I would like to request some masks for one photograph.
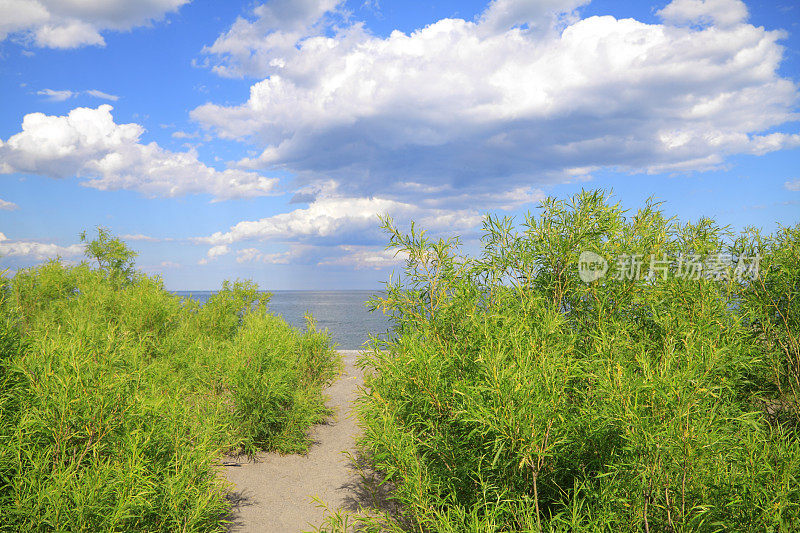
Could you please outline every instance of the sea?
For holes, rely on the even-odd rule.
[[[362,348],[365,342],[369,341],[370,334],[384,339],[391,328],[391,324],[387,317],[379,310],[370,312],[364,303],[380,292],[359,290],[337,291],[302,291],[277,290],[269,291],[272,295],[268,305],[270,312],[281,316],[291,325],[303,331],[306,329],[305,313],[310,312],[317,324],[317,329],[327,329],[337,348],[353,350]],[[215,291],[174,291],[176,295],[192,298],[203,304]]]

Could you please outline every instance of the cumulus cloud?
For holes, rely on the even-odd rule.
[[[28,114],[23,118],[22,131],[12,136],[4,143],[0,139],[0,174],[15,172],[37,174],[53,178],[82,177],[84,185],[102,190],[127,189],[137,191],[145,195],[173,197],[193,193],[209,193],[219,200],[267,195],[271,194],[278,180],[240,169],[217,170],[199,161],[197,151],[175,152],[164,149],[154,142],[143,144],[138,141],[144,130],[138,123],[116,124],[111,114],[112,107],[106,104],[95,108],[75,108],[65,116],[50,116],[39,113]]]
[[[209,249],[207,256],[209,260],[211,260],[224,255],[228,254],[230,250],[227,245],[216,245]]]
[[[343,0],[273,0],[256,7],[253,11],[254,20],[239,17],[227,32],[219,36],[213,44],[204,48],[202,53],[207,54],[207,62],[217,74],[228,77],[238,77],[262,72],[285,61],[284,56],[292,53],[297,43],[311,35],[321,35],[326,28],[326,17],[336,10]]]
[[[162,19],[166,13],[175,11],[189,0],[47,0],[0,0],[0,41],[13,34],[40,47],[59,48],[74,48],[87,45],[105,46],[105,42],[101,32],[108,30],[124,31]]]
[[[380,198],[326,197],[316,199],[307,207],[253,221],[242,221],[223,232],[217,232],[209,236],[196,238],[195,242],[213,245],[209,253],[209,257],[220,255],[215,250],[229,249],[225,246],[244,241],[303,241],[315,243],[382,242],[383,238],[378,230],[378,215],[387,215],[405,220],[414,219],[427,229],[456,231],[475,227],[481,222],[481,214],[475,209],[456,210],[424,208],[416,205]]]
[[[430,198],[458,190],[487,195],[526,186],[583,179],[594,169],[657,173],[705,170],[720,166],[731,154],[760,154],[800,145],[800,135],[774,131],[795,117],[798,87],[778,73],[784,50],[778,42],[785,34],[746,24],[747,11],[739,0],[675,0],[659,12],[664,25],[604,16],[579,19],[573,11],[584,2],[577,0],[524,2],[517,0],[496,0],[474,21],[446,18],[409,34],[397,31],[385,38],[369,34],[359,22],[337,27],[328,24],[335,2],[313,4],[320,9],[304,11],[285,46],[265,44],[264,37],[283,32],[270,17],[239,21],[208,50],[220,74],[248,74],[265,78],[252,85],[247,102],[232,106],[209,103],[192,110],[191,117],[223,138],[246,140],[262,148],[261,154],[238,162],[243,169],[280,169],[294,173],[302,183],[334,178],[346,195],[407,199],[409,182],[428,188]],[[325,6],[329,10],[314,23],[309,23]],[[328,23],[327,34],[318,29]]]
[[[665,22],[678,25],[683,24],[715,25],[722,27],[729,27],[744,22],[748,16],[747,6],[740,0],[674,0],[657,13]]]
[[[18,205],[12,202],[1,199],[0,200],[0,210],[3,210],[10,211],[18,209]]]
[[[784,184],[784,188],[791,191],[800,191],[800,179],[796,179],[794,180],[787,180]]]
[[[254,247],[245,248],[237,251],[236,262],[241,263],[259,263],[276,265],[299,264],[314,264],[322,266],[336,266],[350,268],[357,270],[367,269],[378,270],[399,265],[406,259],[407,254],[401,253],[378,246],[343,244],[332,246],[316,246],[296,243],[289,245],[288,250],[277,252],[266,252]]]
[[[67,246],[62,246],[50,243],[46,243],[35,241],[27,241],[23,240],[15,241],[8,239],[5,234],[0,233],[0,257],[21,257],[41,260],[58,256],[65,257],[71,257],[83,254],[84,250],[84,245],[80,244],[75,244]]]
[[[308,188],[304,193],[311,196],[306,207],[260,219],[239,222],[228,229],[192,239],[194,243],[210,245],[207,256],[198,262],[204,265],[215,259],[235,251],[237,263],[292,264],[315,264],[323,266],[338,266],[359,269],[382,269],[396,265],[406,257],[383,250],[386,238],[379,226],[379,216],[389,216],[404,225],[413,220],[422,228],[436,235],[456,234],[469,239],[477,236],[476,230],[482,224],[484,209],[512,209],[524,203],[537,202],[545,197],[541,191],[527,188],[514,190],[491,197],[473,196],[470,207],[454,208],[452,202],[460,202],[459,198],[452,195],[446,205],[438,206],[439,200],[412,203],[377,197],[365,198],[341,196],[333,184],[328,183],[319,189]],[[243,243],[262,243],[256,246],[248,246],[235,249]]]
[[[234,251],[236,244],[248,242],[262,242],[270,247],[270,252],[253,246],[236,250],[238,263],[258,262],[272,264],[285,264],[303,262],[324,265],[348,265],[357,268],[383,268],[396,262],[380,249],[386,238],[379,226],[381,216],[388,216],[404,223],[413,220],[426,230],[439,234],[457,234],[469,237],[480,225],[485,212],[496,209],[509,210],[528,204],[537,203],[546,196],[541,190],[528,187],[520,187],[494,194],[472,194],[437,189],[434,193],[440,195],[411,202],[379,197],[355,197],[342,195],[336,182],[329,181],[302,188],[295,196],[298,203],[308,203],[306,207],[260,219],[239,222],[228,229],[192,239],[194,243],[211,245],[206,257],[199,262],[204,265],[211,260]],[[428,187],[417,183],[406,183],[405,187],[410,196],[429,194]],[[271,250],[275,246],[289,245],[289,250],[276,252]]]
[[[533,1],[511,0],[492,0],[480,17],[479,29],[483,35],[490,35],[504,32],[514,27],[525,26],[540,33],[545,33],[558,29],[560,25],[576,18],[575,10],[582,5],[588,4],[591,0],[537,0]]]
[[[367,269],[371,269],[378,270],[399,265],[407,259],[407,254],[389,250],[373,247],[353,245],[342,245],[337,248],[341,255],[327,258],[319,262],[320,265],[341,266],[355,268],[356,270]]]
[[[256,262],[268,264],[287,264],[296,263],[309,255],[315,249],[312,246],[300,244],[292,244],[287,251],[270,253],[263,252],[257,248],[246,248],[238,251],[236,261],[239,263],[249,263]]]

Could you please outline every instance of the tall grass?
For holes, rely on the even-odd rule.
[[[0,529],[11,531],[221,531],[229,507],[225,498],[227,489],[218,472],[223,452],[274,450],[286,453],[304,451],[309,444],[305,430],[328,415],[321,393],[322,386],[336,375],[339,363],[326,334],[311,326],[302,334],[266,311],[269,297],[249,281],[228,282],[204,305],[168,294],[159,278],[143,275],[133,268],[133,252],[102,228],[97,238],[86,243],[91,262],[69,267],[57,259],[2,280],[0,333]]]
[[[373,341],[373,350],[362,359],[369,378],[359,408],[364,434],[362,443],[374,466],[386,476],[403,511],[388,524],[395,529],[444,532],[485,531],[800,531],[800,380],[798,293],[800,289],[800,226],[782,229],[768,238],[751,229],[737,235],[707,219],[691,224],[668,219],[652,201],[633,214],[627,213],[604,192],[594,190],[566,200],[549,199],[518,228],[510,219],[485,218],[482,253],[475,258],[462,255],[457,240],[431,240],[414,228],[406,235],[385,220],[391,248],[409,254],[405,275],[387,286],[387,295],[372,302],[394,317],[395,333],[387,342]],[[731,256],[735,259],[761,254],[759,277],[738,276],[731,267],[698,279],[677,275],[681,258]],[[643,278],[648,274],[648,258],[669,258],[666,269],[647,279],[628,279],[613,258],[636,253],[644,257]],[[593,251],[612,262],[608,274],[587,284],[578,278],[577,261],[582,251]]]

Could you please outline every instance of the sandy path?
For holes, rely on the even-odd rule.
[[[225,466],[225,477],[237,487],[233,497],[236,504],[231,532],[301,532],[321,525],[324,511],[311,499],[317,497],[332,509],[346,507],[354,501],[358,478],[344,452],[354,452],[354,439],[358,431],[352,407],[358,387],[364,381],[361,372],[354,364],[358,352],[353,350],[340,350],[345,366],[342,376],[325,391],[329,399],[327,404],[335,411],[330,423],[313,427],[310,436],[314,442],[306,456],[269,454],[259,456],[257,462],[248,462],[245,457],[232,461],[236,466]]]

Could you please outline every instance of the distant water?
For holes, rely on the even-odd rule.
[[[305,322],[304,315],[309,311],[316,320],[318,329],[328,329],[334,342],[342,349],[358,349],[369,339],[369,333],[384,338],[391,325],[385,316],[379,311],[370,313],[364,303],[379,291],[268,291],[273,294],[268,306],[272,313],[280,315],[292,326],[305,330]],[[178,295],[192,298],[203,303],[216,291],[174,291]]]

